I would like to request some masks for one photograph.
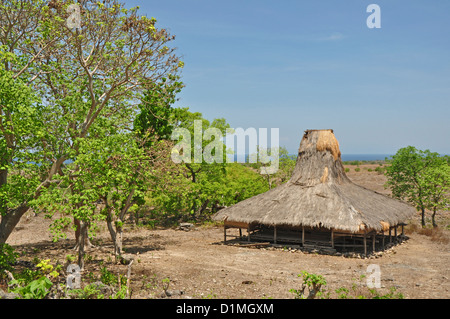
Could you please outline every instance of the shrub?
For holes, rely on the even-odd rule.
[[[20,286],[12,290],[12,292],[17,293],[25,299],[41,299],[45,298],[53,284],[46,276],[43,276],[38,279],[32,281],[27,285],[23,287]],[[10,285],[17,284],[14,280],[10,282]]]
[[[350,172],[350,168],[345,168],[345,172],[348,172],[346,173]]]
[[[363,285],[364,274],[359,277],[359,284],[354,278],[351,288],[341,287],[335,290],[336,298],[341,299],[402,299],[405,297],[400,293],[396,293],[395,287],[390,288],[389,292],[385,294],[382,294],[375,289],[370,289]],[[288,290],[295,295],[295,299],[313,299],[317,296],[323,298],[331,298],[331,292],[327,292],[326,289],[327,282],[323,276],[314,274],[310,274],[305,271],[297,276],[304,276],[301,290],[292,289]],[[304,293],[306,288],[308,288],[308,294]]]
[[[11,271],[13,270],[13,266],[16,262],[18,255],[14,250],[14,248],[7,244],[0,244],[0,279],[5,276],[6,276],[5,272],[3,270]]]
[[[294,294],[296,299],[313,299],[317,296],[323,297],[322,287],[325,287],[327,283],[325,279],[322,275],[313,274],[303,271],[302,274],[298,274],[298,277],[303,276],[303,281],[301,290],[291,289],[289,291]],[[305,291],[306,288],[308,288],[308,293],[306,296]]]
[[[110,286],[114,286],[118,284],[119,280],[119,278],[114,274],[108,270],[107,269],[106,267],[102,267],[100,271],[101,271],[101,275],[100,280],[103,284]],[[122,285],[126,285],[127,280],[125,276],[119,275],[120,277],[120,284]]]
[[[355,169],[356,172],[359,172],[360,170],[359,166],[358,168],[357,166]]]

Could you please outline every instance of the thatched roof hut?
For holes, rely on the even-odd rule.
[[[326,229],[349,233],[361,234],[388,230],[393,226],[401,224],[411,218],[415,212],[414,208],[403,202],[354,184],[346,175],[342,164],[339,144],[332,130],[306,130],[299,148],[296,165],[291,178],[288,182],[266,192],[240,202],[230,207],[220,210],[212,219],[219,221],[225,221],[228,225],[237,224],[258,224],[272,226],[284,225]]]

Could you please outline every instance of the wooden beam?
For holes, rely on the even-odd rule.
[[[247,228],[248,237],[248,241],[249,243],[251,239],[250,236],[250,226],[249,224]]]
[[[304,246],[305,240],[305,235],[304,226],[302,226],[302,246]]]

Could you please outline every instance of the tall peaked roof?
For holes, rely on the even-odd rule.
[[[268,191],[221,210],[212,218],[216,220],[223,220],[237,222],[277,225],[320,227],[356,233],[372,230],[379,231],[406,221],[413,216],[415,212],[414,208],[403,202],[355,184],[346,176],[342,163],[339,144],[332,130],[306,130],[301,142],[296,163],[292,176],[288,182]]]

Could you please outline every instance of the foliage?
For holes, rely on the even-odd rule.
[[[155,83],[152,88],[145,92],[139,108],[139,113],[134,121],[134,130],[139,133],[140,136],[144,136],[147,134],[152,134],[157,136],[158,140],[164,139],[169,140],[173,130],[174,124],[177,122],[178,112],[172,108],[172,104],[176,102],[176,94],[180,92],[183,86],[183,83],[172,77],[174,82],[169,85],[166,84],[167,81],[164,77],[160,83]]]
[[[303,278],[302,287],[300,290],[290,289],[290,292],[294,294],[296,299],[313,299],[317,296],[319,297],[323,297],[322,287],[326,286],[327,282],[323,276],[306,272],[307,271],[301,271],[303,272],[297,276]],[[306,296],[305,289],[308,288],[308,293]]]
[[[394,197],[406,200],[414,205],[416,209],[422,212],[422,226],[425,226],[425,211],[428,207],[436,209],[440,206],[439,202],[443,200],[447,195],[446,189],[448,189],[448,163],[446,158],[439,155],[428,150],[423,151],[411,146],[399,149],[392,157],[391,165],[386,167],[386,175],[388,180],[385,186],[389,186]]]
[[[163,218],[174,221],[183,220],[195,220],[207,217],[205,212],[214,212],[223,200],[223,185],[227,173],[226,152],[224,143],[215,137],[210,140],[204,137],[204,133],[209,129],[224,135],[229,126],[224,119],[216,119],[211,122],[203,118],[201,113],[192,113],[185,107],[171,110],[169,125],[170,130],[178,129],[190,137],[190,150],[191,154],[198,152],[203,155],[212,142],[215,146],[210,150],[212,156],[220,157],[218,161],[209,161],[203,156],[200,162],[189,159],[173,166],[169,174],[160,177],[159,182],[149,195],[150,199],[148,205],[155,207],[153,213]],[[200,141],[196,141],[196,137],[201,137]],[[151,117],[148,122],[152,122]]]
[[[20,273],[15,274],[16,279],[12,280],[7,285],[14,288],[10,289],[11,292],[19,294],[23,299],[42,299],[46,297],[50,291],[53,285],[53,283],[50,278],[55,279],[60,275],[61,265],[54,266],[50,263],[50,259],[43,260],[38,260],[36,264],[36,270],[25,269]]]
[[[403,299],[404,297],[402,293],[397,293],[395,287],[391,287],[387,293],[383,294],[376,289],[363,286],[362,279],[366,277],[362,275],[359,278],[359,283],[355,280],[350,288],[345,287],[341,287],[335,290],[336,298],[341,299]],[[317,297],[324,299],[328,299],[333,297],[332,293],[326,289],[327,282],[322,275],[312,274],[304,271],[298,276],[303,278],[302,287],[300,290],[292,289],[288,290],[295,295],[295,299],[313,299]],[[308,292],[306,295],[305,289],[308,288]]]
[[[127,280],[124,276],[120,275],[119,276],[119,277],[110,271],[105,267],[102,267],[100,271],[101,272],[100,281],[106,285],[110,286],[114,286],[118,284],[120,280],[121,287],[122,286],[126,285]]]
[[[18,57],[4,51],[4,47],[0,46],[0,154],[2,154],[0,158],[0,214],[4,216],[12,209],[31,199],[34,192],[29,191],[37,186],[41,170],[39,166],[41,154],[37,146],[38,138],[43,136],[42,122],[39,116],[43,109],[38,105],[32,105],[38,101],[23,79],[15,78],[13,73],[5,69],[5,64],[16,62]],[[30,152],[31,148],[35,151]]]
[[[0,242],[0,279],[5,276],[4,270],[11,271],[13,270],[13,266],[16,262],[18,255],[14,250],[14,248],[7,244],[1,244]]]
[[[104,296],[98,286],[94,283],[85,286],[81,289],[74,289],[68,290],[68,294],[71,298],[76,299],[104,299]]]
[[[259,153],[259,147],[257,147],[257,153],[250,155],[254,158],[259,160],[256,163],[248,164],[251,167],[259,170],[261,175],[264,177],[268,184],[269,189],[280,185],[288,181],[291,177],[296,164],[296,159],[295,155],[289,155],[288,150],[284,147],[274,148],[270,148],[262,152],[262,154]],[[275,173],[270,170],[265,169],[275,164],[277,160],[278,168]],[[274,158],[277,154],[279,158]]]
[[[1,18],[0,46],[4,45],[0,55],[2,70],[0,80],[5,92],[12,91],[1,104],[2,123],[7,122],[7,127],[3,126],[0,137],[1,150],[9,152],[7,158],[2,156],[0,186],[0,207],[5,216],[2,220],[1,240],[5,241],[24,212],[32,205],[37,210],[52,204],[53,197],[62,198],[70,191],[71,195],[70,208],[63,212],[67,217],[72,213],[88,225],[92,210],[91,200],[95,198],[95,181],[77,180],[88,175],[81,173],[75,161],[80,161],[83,147],[95,145],[104,145],[115,140],[109,136],[125,135],[132,130],[132,125],[139,108],[134,103],[143,98],[144,93],[157,87],[170,87],[178,78],[178,74],[183,65],[169,45],[174,38],[167,30],[155,28],[156,19],[138,15],[138,8],[127,9],[113,0],[99,2],[91,0],[80,2],[83,23],[80,30],[76,31],[66,27],[67,9],[73,1],[60,2],[32,1],[10,1],[0,5]],[[23,171],[15,159],[24,157],[20,164],[29,166],[27,171]],[[75,187],[84,183],[86,190]],[[5,108],[16,108],[12,111],[4,112]],[[34,92],[39,99],[32,99]],[[12,84],[17,87],[11,91]]]
[[[433,212],[432,217],[432,221],[433,227],[437,227],[435,219],[435,215],[438,210],[445,209],[450,206],[450,166],[447,162],[443,161],[435,167],[428,167],[426,168],[422,177],[422,182],[424,186],[425,190],[425,196],[424,201],[426,208]]]
[[[23,287],[20,286],[12,290],[12,292],[20,294],[24,299],[41,299],[45,298],[53,284],[47,276],[43,276],[38,279],[31,281],[30,283]]]
[[[384,173],[386,169],[386,168],[382,166],[379,166],[375,168],[375,171],[379,174],[384,174]]]

